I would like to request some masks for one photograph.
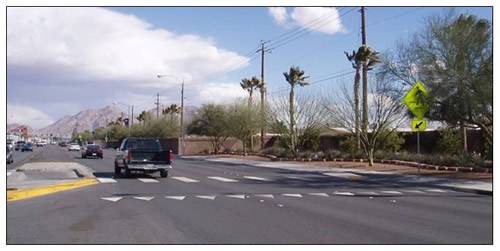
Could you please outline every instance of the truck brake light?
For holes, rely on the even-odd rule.
[[[172,163],[174,157],[172,151],[170,151],[169,155],[169,159]]]
[[[127,159],[128,162],[130,162],[132,158],[132,156],[131,152],[128,152]]]

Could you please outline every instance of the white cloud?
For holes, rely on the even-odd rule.
[[[202,88],[198,87],[197,90],[191,91],[187,94],[187,100],[199,100],[201,104],[210,103],[220,103],[231,100],[244,97],[248,97],[248,92],[242,89],[239,84],[231,83],[210,83]],[[191,95],[196,95],[194,96],[188,97]]]
[[[54,123],[54,120],[49,116],[41,111],[34,108],[27,106],[7,104],[7,123],[9,124],[16,123],[28,125],[36,129],[44,127]]]
[[[330,7],[297,7],[292,10],[290,14],[287,13],[286,9],[282,7],[276,8],[269,8],[269,13],[277,24],[284,27],[297,27],[304,28],[311,31],[319,32],[329,34],[333,34],[346,31],[341,21],[340,15],[336,8]]]
[[[279,25],[283,25],[287,21],[288,15],[286,8],[282,7],[269,7],[268,10],[269,10],[269,14],[273,17],[274,21]]]
[[[232,52],[216,47],[211,39],[189,34],[177,34],[161,29],[156,29],[150,24],[131,15],[127,15],[100,8],[74,8],[68,7],[26,8],[9,8],[7,15],[8,24],[7,29],[7,56],[9,65],[34,66],[42,65],[51,72],[58,72],[61,77],[82,79],[142,81],[147,80],[156,74],[162,74],[175,73],[189,79],[199,76],[207,75],[227,65],[233,65],[241,63],[241,68],[247,65],[249,59]],[[61,73],[58,69],[65,69]]]

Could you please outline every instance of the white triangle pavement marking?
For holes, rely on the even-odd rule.
[[[186,196],[164,196],[169,199],[180,200],[184,200]]]
[[[403,192],[418,193],[425,193],[425,192],[418,190],[402,190]]]
[[[226,195],[226,197],[234,198],[245,199],[245,195]]]
[[[107,198],[101,198],[101,199],[109,201],[116,202],[122,199],[122,197],[109,197]]]
[[[359,192],[356,194],[365,195],[378,195],[378,193],[374,192]]]
[[[272,181],[272,180],[264,178],[253,176],[244,176],[244,178],[249,179],[263,181]]]
[[[206,177],[208,178],[221,181],[226,182],[239,182],[236,180],[230,179],[222,177],[212,176],[208,176],[210,177]]]
[[[325,193],[307,193],[310,195],[318,196],[329,197],[329,195]]]
[[[439,189],[429,189],[424,191],[431,192],[446,193],[447,193],[447,191]]]
[[[282,194],[283,196],[296,197],[302,197],[302,195],[300,194]]]
[[[132,197],[135,199],[147,201],[150,201],[155,198],[153,197]]]
[[[117,181],[111,178],[97,178],[97,180],[101,183],[116,183]]]
[[[7,171],[7,176],[9,176],[13,173],[15,172],[11,172]]]
[[[146,183],[157,183],[160,181],[150,178],[138,178],[139,181]]]
[[[198,198],[207,199],[213,200],[217,197],[215,196],[195,196]]]
[[[380,191],[381,193],[392,194],[403,194],[401,192],[397,191]]]
[[[195,182],[200,182],[197,180],[192,179],[185,177],[181,177],[175,176],[171,178],[181,181],[190,183]]]
[[[275,197],[271,194],[261,194],[259,195],[254,195],[260,197],[275,199],[273,198]]]
[[[353,195],[355,194],[348,192],[341,192],[335,191],[334,194],[339,195],[355,196]]]

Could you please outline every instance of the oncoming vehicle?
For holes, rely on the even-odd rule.
[[[26,151],[30,151],[33,152],[33,147],[31,143],[27,143],[23,145],[22,152]]]
[[[132,171],[137,172],[151,173],[156,172],[160,172],[160,176],[165,179],[168,175],[168,171],[172,168],[171,164],[173,159],[173,155],[171,150],[167,151],[162,149],[161,145],[158,139],[127,138],[122,141],[121,147],[117,149],[115,161],[115,175],[121,175],[121,169],[125,169],[125,176],[130,177]]]
[[[87,145],[87,147],[81,151],[82,158],[92,157],[103,158],[103,152],[100,146],[98,145]]]
[[[16,141],[15,149],[16,151],[20,149],[22,149],[23,145],[27,143],[24,141],[18,141],[17,143]]]
[[[80,151],[80,145],[77,143],[72,143],[68,145],[68,151]]]

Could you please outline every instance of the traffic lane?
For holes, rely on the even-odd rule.
[[[224,197],[218,197],[214,200],[192,197],[188,197],[183,200],[173,200],[158,196],[149,201],[139,200],[132,197],[125,197],[116,202],[105,201],[95,196],[102,193],[103,185],[68,192],[27,201],[21,201],[8,204],[8,244],[168,244],[173,243],[200,244],[486,244],[491,243],[492,229],[480,227],[486,225],[484,221],[468,223],[462,220],[472,214],[467,210],[447,215],[445,211],[431,209],[447,205],[450,211],[457,205],[433,197],[425,204],[434,206],[422,210],[419,206],[402,202],[393,202],[387,197],[376,198],[341,196],[322,197],[316,196],[305,196],[301,198],[278,196],[273,199],[253,197],[243,199]],[[486,204],[492,203],[488,197],[474,196],[460,199],[469,201],[471,206],[483,208],[486,198]],[[39,233],[34,225],[43,226],[45,230]],[[407,197],[410,202],[417,197]],[[32,211],[35,206],[40,209]]]
[[[22,152],[22,150],[14,151],[13,152],[14,163],[7,165],[7,170],[12,170],[17,168],[28,162],[32,162],[31,158],[37,153],[41,151],[42,150],[41,148],[33,147],[33,152],[30,151],[26,151]]]
[[[150,208],[146,207],[140,202],[119,205],[101,199],[95,194],[101,194],[102,186],[92,186],[30,199],[11,202],[7,203],[7,244],[153,244],[176,243],[199,243],[191,236],[186,236],[183,232],[178,230],[173,219],[165,215],[160,215],[156,212],[150,212]]]

